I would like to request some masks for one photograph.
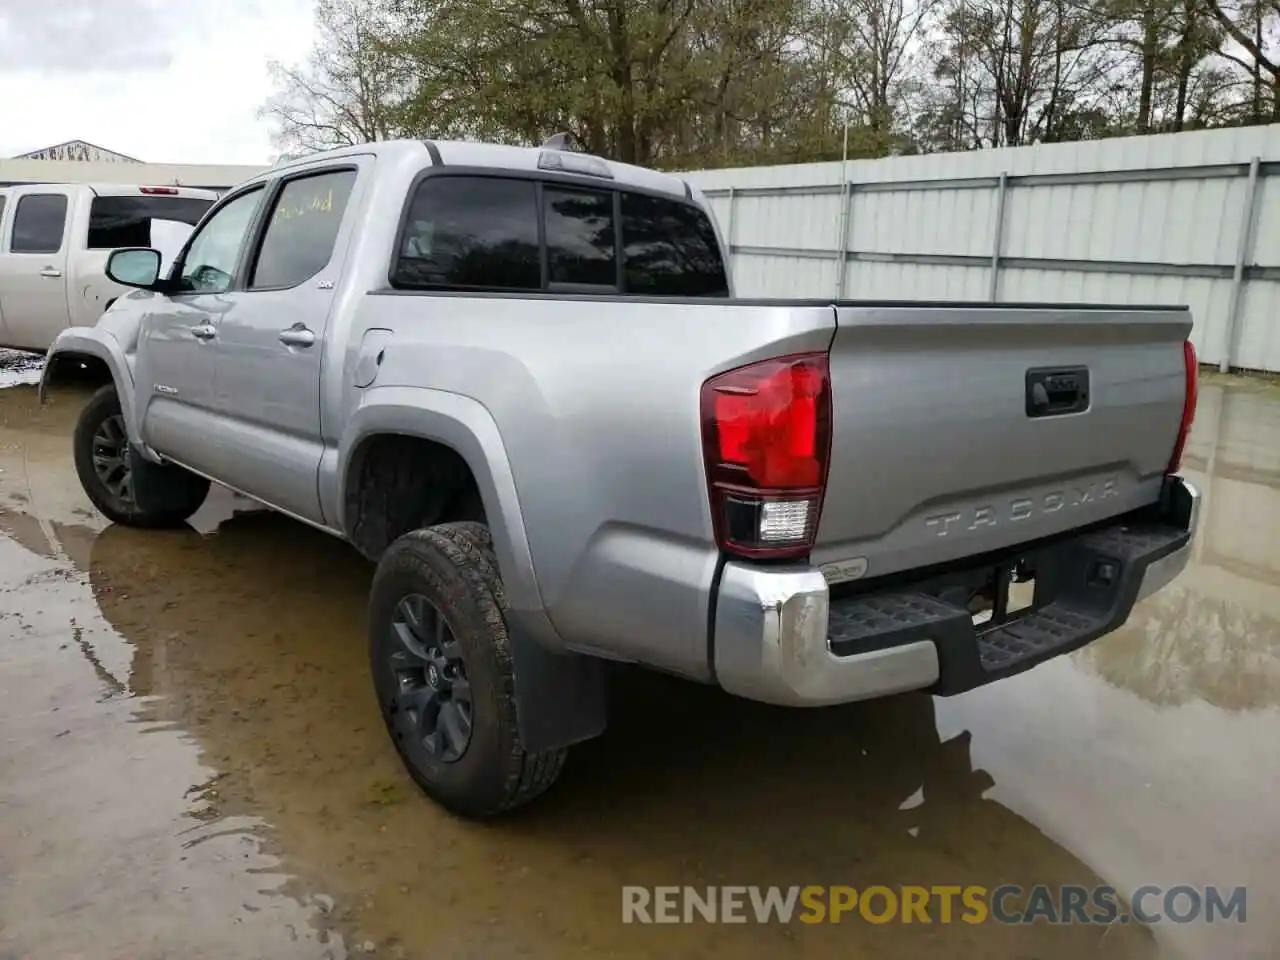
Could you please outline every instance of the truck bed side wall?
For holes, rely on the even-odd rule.
[[[423,387],[473,398],[492,415],[510,464],[541,601],[558,633],[571,647],[644,662],[705,679],[707,663],[704,625],[718,556],[713,540],[702,455],[699,395],[701,383],[716,372],[768,356],[828,348],[835,328],[831,306],[765,307],[733,304],[390,293],[369,295],[359,309],[354,340],[369,327],[394,329],[375,387]]]

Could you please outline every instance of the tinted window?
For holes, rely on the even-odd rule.
[[[239,255],[246,237],[250,222],[263,193],[262,188],[257,188],[235,198],[217,211],[202,227],[193,240],[183,258],[179,289],[188,292],[219,293],[230,287]]]
[[[423,180],[414,194],[392,280],[397,286],[424,288],[456,287],[513,290],[540,290],[541,278],[535,188],[533,182],[498,178],[438,176]]]
[[[617,280],[612,192],[568,190],[546,186],[543,191],[546,238],[550,282],[605,285],[616,288]]]
[[[654,296],[728,296],[728,284],[713,226],[707,214],[689,204],[643,195],[623,193],[622,198],[622,233],[626,290],[630,293]]]
[[[67,197],[59,195],[42,195],[37,194],[20,197],[15,210],[11,246],[11,252],[28,253],[56,253],[61,249],[67,206]]]
[[[331,259],[345,208],[356,179],[356,171],[345,170],[304,177],[287,182],[280,194],[265,232],[250,285],[259,288],[295,286],[313,276],[326,266]]]
[[[6,198],[4,195],[0,195],[0,224],[4,223],[3,222],[3,217],[5,206]]]
[[[211,206],[212,201],[192,198],[145,196],[108,196],[94,198],[91,203],[87,243],[88,249],[111,249],[125,247],[154,247],[158,238],[153,235],[153,224],[157,224],[156,235],[164,234],[166,240],[176,231],[184,234],[183,239]]]

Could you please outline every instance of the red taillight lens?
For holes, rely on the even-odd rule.
[[[179,192],[177,188],[167,187],[144,186],[139,188],[141,193],[149,195],[163,195],[176,196]]]
[[[1192,342],[1188,339],[1184,344],[1185,385],[1184,404],[1181,422],[1167,472],[1173,474],[1179,470],[1185,446],[1195,415],[1198,397],[1198,359]]]
[[[806,555],[812,547],[826,482],[831,433],[831,398],[828,356],[823,352],[765,360],[718,375],[705,382],[702,389],[703,444],[716,537],[723,550],[746,557],[785,557]]]

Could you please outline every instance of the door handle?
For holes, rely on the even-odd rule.
[[[207,341],[213,339],[216,335],[216,328],[211,324],[207,323],[203,323],[192,328],[191,333],[198,339]]]
[[[40,272],[40,276],[46,278],[58,278],[62,277],[62,272],[54,267],[45,267]]]
[[[1056,416],[1081,412],[1089,408],[1089,370],[1084,367],[1060,369],[1035,369],[1026,371],[1026,415],[1031,418]]]
[[[314,332],[300,323],[296,323],[291,327],[281,331],[279,335],[279,340],[286,345],[297,347],[308,347],[314,344],[316,339]]]

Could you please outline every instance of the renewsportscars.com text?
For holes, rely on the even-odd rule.
[[[1114,887],[1071,885],[1022,887],[1010,884],[992,888],[977,885],[828,886],[810,885],[785,887],[737,886],[703,887],[679,886],[626,886],[622,888],[622,918],[624,923],[838,923],[842,922],[911,923],[1025,924],[1039,922],[1070,924],[1233,922],[1246,921],[1246,888],[1143,885],[1126,900]]]

